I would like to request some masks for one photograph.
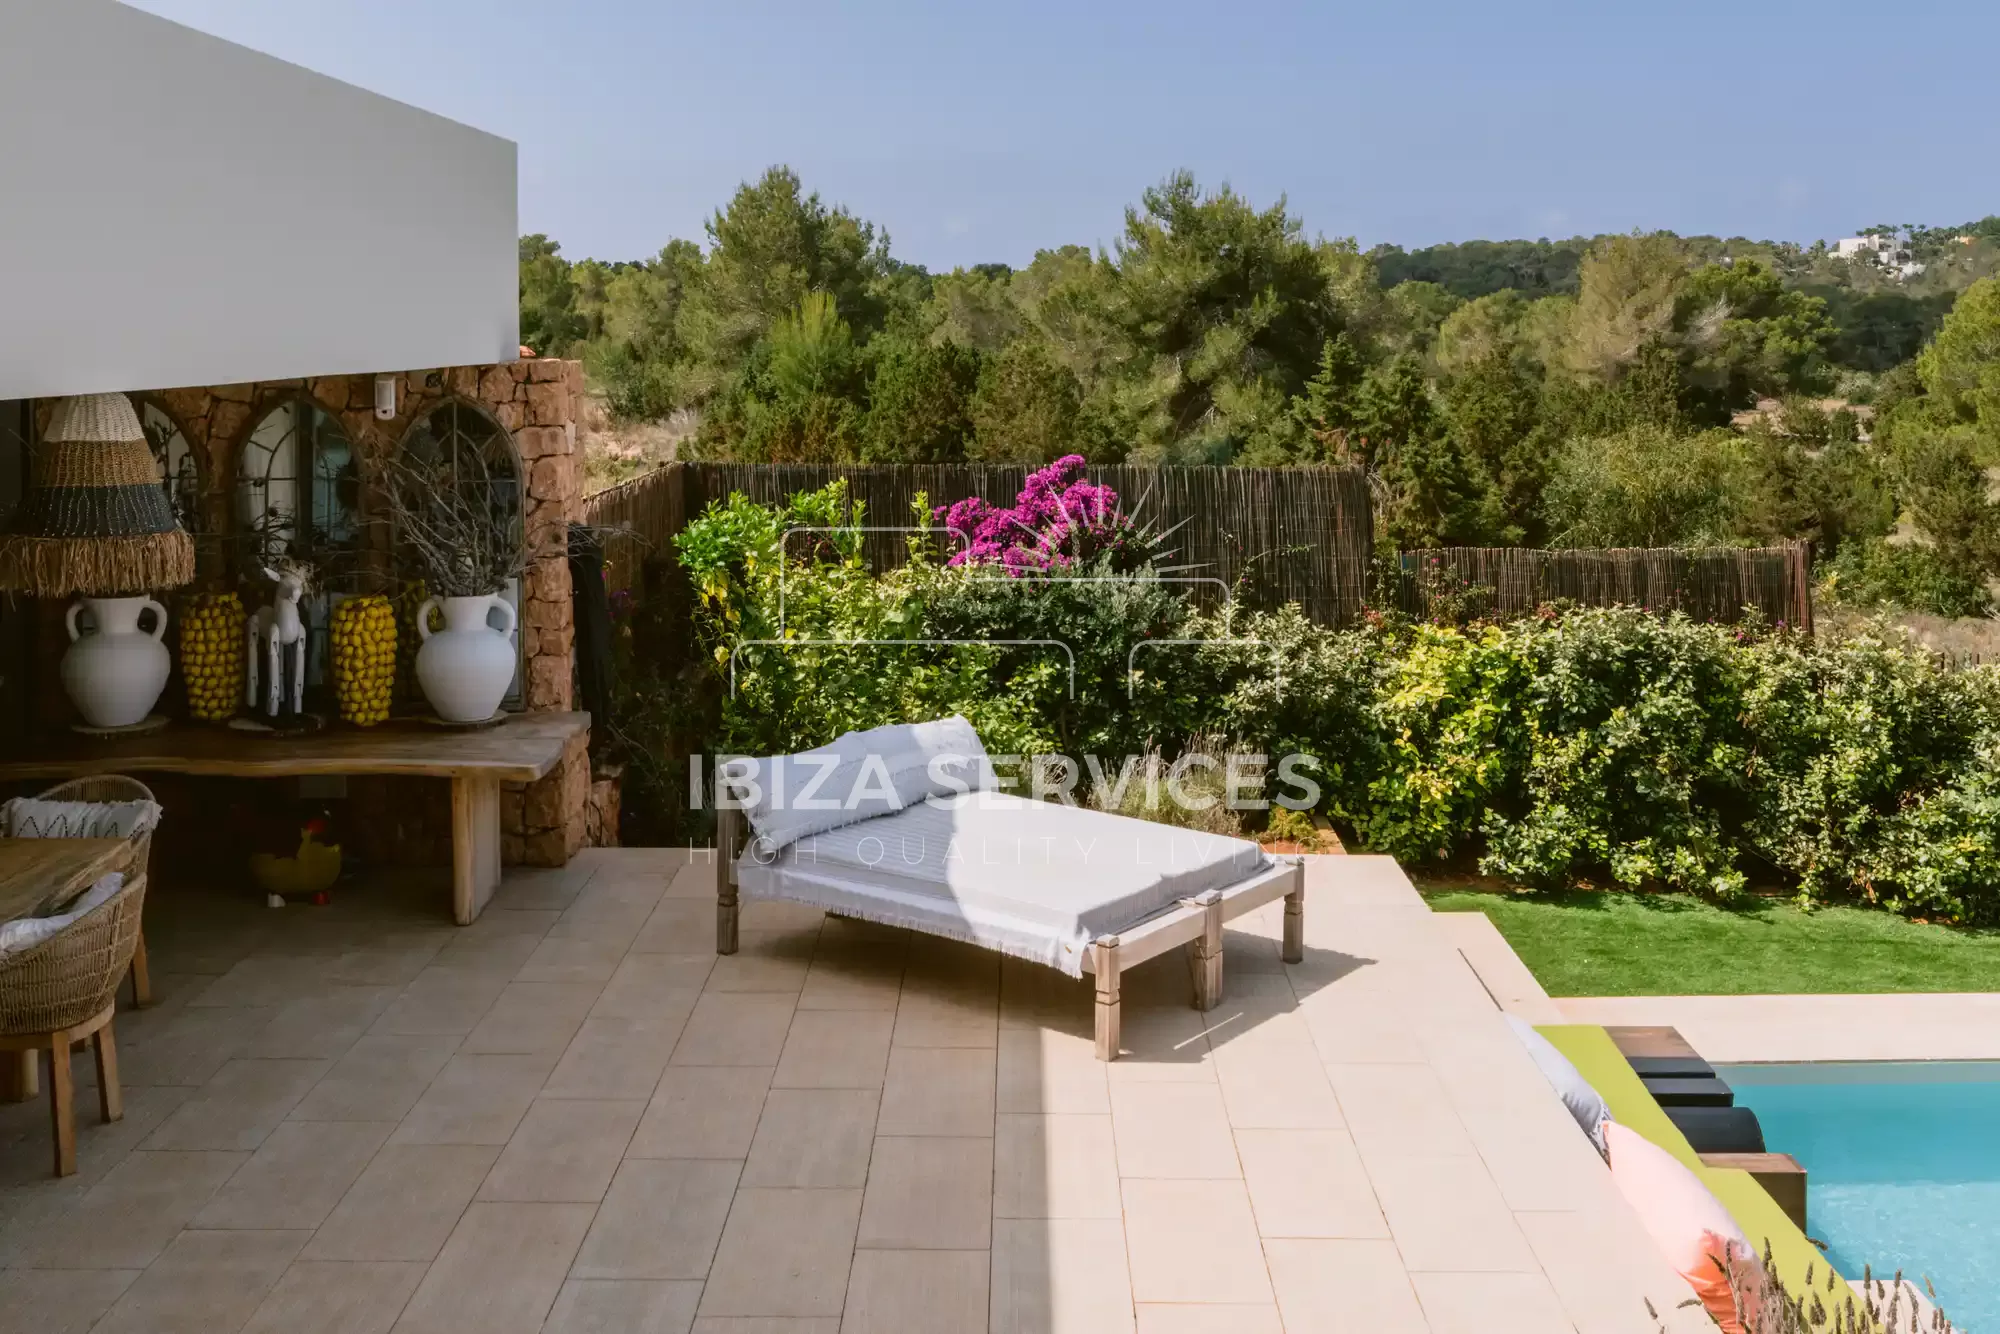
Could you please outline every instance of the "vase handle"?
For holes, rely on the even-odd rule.
[[[152,610],[156,619],[155,628],[149,633],[152,638],[163,644],[168,622],[168,613],[164,605],[154,599],[146,598],[140,611]]]
[[[429,625],[430,613],[438,606],[438,599],[432,597],[425,600],[417,609],[415,622],[420,642],[425,642],[433,635]]]
[[[84,609],[84,603],[79,600],[72,603],[67,610],[65,620],[69,641],[73,643],[79,640],[81,636],[78,624],[79,613]]]
[[[518,623],[518,618],[512,605],[503,594],[496,593],[491,596],[490,606],[505,613],[506,627],[498,631],[512,642]]]

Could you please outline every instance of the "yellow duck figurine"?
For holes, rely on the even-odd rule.
[[[315,817],[302,823],[298,849],[292,857],[282,857],[267,853],[252,853],[250,867],[254,881],[265,891],[273,906],[281,906],[284,896],[309,896],[319,900],[338,878],[342,865],[341,845],[319,842],[328,829],[326,819]]]

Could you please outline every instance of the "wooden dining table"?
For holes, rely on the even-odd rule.
[[[107,872],[122,869],[132,849],[128,840],[113,838],[0,838],[0,925],[31,915],[42,902],[84,889]]]

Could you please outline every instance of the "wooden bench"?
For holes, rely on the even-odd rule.
[[[533,782],[554,770],[571,738],[588,733],[589,715],[581,712],[515,714],[502,724],[482,730],[459,731],[398,722],[367,730],[337,727],[297,737],[271,737],[216,728],[174,726],[150,735],[104,739],[65,737],[26,758],[0,761],[0,781],[64,778],[94,774],[155,772],[247,778],[296,777],[314,775],[389,775],[447,777],[452,782],[453,916],[460,925],[475,921],[499,883],[501,871],[500,788],[503,782]]]

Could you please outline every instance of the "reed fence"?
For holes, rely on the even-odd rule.
[[[1205,600],[1248,593],[1262,604],[1296,602],[1316,621],[1338,625],[1358,615],[1366,603],[1372,544],[1372,516],[1367,480],[1359,470],[1335,468],[1144,467],[1092,466],[1090,478],[1113,487],[1137,522],[1168,535],[1164,564],[1180,566],[1193,594]],[[920,494],[934,507],[977,495],[997,505],[1011,505],[1031,469],[1020,465],[855,465],[675,463],[585,499],[585,521],[598,530],[607,552],[607,587],[643,595],[647,559],[670,555],[671,539],[710,503],[737,493],[770,504],[845,477],[853,498],[865,505],[863,523],[888,527],[915,524],[912,504]],[[891,569],[908,558],[904,533],[878,531],[865,534],[865,553],[873,569]]]
[[[1701,622],[1735,623],[1752,607],[1767,621],[1811,632],[1813,615],[1809,544],[1793,542],[1767,548],[1611,549],[1447,548],[1402,553],[1395,602],[1408,615],[1429,617],[1436,596],[1480,589],[1491,590],[1491,611],[1503,616],[1527,614],[1546,602],[1567,601],[1587,606],[1632,605],[1660,612],[1680,611]]]

